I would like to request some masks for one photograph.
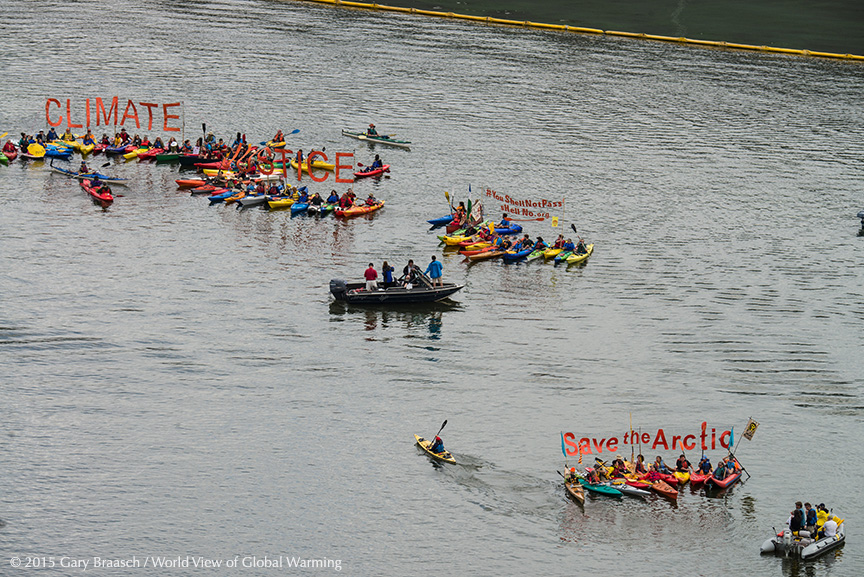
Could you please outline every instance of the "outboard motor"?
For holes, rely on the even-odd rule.
[[[782,541],[784,552],[787,557],[793,548],[793,538],[791,530],[787,529],[783,533]]]
[[[347,291],[347,284],[345,280],[339,279],[331,279],[330,284],[330,291],[333,296],[338,300],[343,300],[344,296]]]

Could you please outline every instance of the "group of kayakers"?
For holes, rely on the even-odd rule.
[[[643,475],[649,481],[661,480],[663,475],[668,475],[676,473],[685,473],[709,475],[720,481],[735,473],[741,468],[734,455],[728,455],[720,460],[716,469],[712,467],[710,460],[706,454],[702,456],[696,468],[694,468],[683,452],[676,461],[674,467],[668,466],[660,455],[656,456],[655,460],[647,465],[644,456],[640,453],[632,464],[626,462],[619,453],[609,466],[599,458],[595,458],[595,466],[586,469],[586,478],[593,483],[598,483],[617,478],[624,478],[632,474]]]

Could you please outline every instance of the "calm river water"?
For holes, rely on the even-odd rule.
[[[10,568],[11,557],[89,559],[88,574],[272,575],[301,569],[92,569],[92,558],[199,557],[216,560],[289,556],[340,561],[343,575],[576,575],[646,564],[676,574],[861,576],[862,470],[864,274],[856,213],[864,207],[864,68],[859,64],[520,30],[286,2],[8,2],[4,2],[0,133],[43,130],[46,99],[113,97],[138,102],[184,102],[186,136],[198,137],[202,121],[222,138],[243,130],[253,142],[298,128],[290,146],[351,152],[367,165],[376,152],[392,167],[391,178],[357,183],[360,196],[373,192],[388,205],[372,218],[342,222],[218,206],[176,190],[177,166],[117,162],[103,171],[134,180],[107,212],[91,204],[77,186],[37,163],[0,166],[0,460],[0,575],[26,575],[38,570]],[[589,498],[582,509],[566,499],[556,471],[561,469],[560,431],[604,439],[627,431],[632,413],[633,428],[681,433],[709,427],[742,429],[749,416],[762,423],[752,441],[742,441],[737,453],[753,478],[716,499],[685,488],[676,507],[660,499],[613,501]],[[571,223],[597,248],[585,267],[474,263],[441,249],[424,221],[448,212],[444,191],[466,201],[470,184],[475,199],[483,186],[520,196],[566,197],[565,231]],[[426,263],[433,254],[443,259],[445,279],[466,284],[452,304],[392,311],[335,305],[326,288],[331,277],[360,279],[367,262]],[[799,499],[826,504],[848,520],[850,540],[844,550],[807,565],[759,555],[759,547]],[[370,123],[414,142],[412,150],[371,149],[339,133]],[[460,465],[436,467],[413,444],[413,433],[431,436],[447,418],[442,437]],[[558,234],[549,224],[523,223],[532,236]],[[646,455],[675,460],[674,452],[642,447]],[[72,574],[57,565],[38,574]]]

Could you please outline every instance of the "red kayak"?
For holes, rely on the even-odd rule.
[[[380,175],[386,172],[389,172],[390,166],[386,164],[381,167],[376,169],[366,170],[355,172],[354,171],[355,179],[360,178]]]
[[[194,163],[194,167],[201,169],[227,169],[227,167],[223,165],[223,161],[218,161],[214,162],[198,162]]]
[[[143,160],[147,160],[154,159],[157,154],[161,154],[165,151],[160,148],[152,148],[146,151],[138,153],[137,158]]]
[[[205,185],[193,188],[192,187],[191,194],[210,194],[216,191],[224,192],[228,188],[215,186],[211,184],[205,184]]]
[[[133,144],[128,144],[124,149],[125,153],[129,153],[134,151],[141,147],[138,146]]]
[[[716,478],[712,476],[705,481],[709,485],[713,485],[718,488],[724,489],[729,487],[739,480],[741,476],[741,472],[737,471],[735,474],[729,475],[725,478],[721,480]]]
[[[101,193],[94,187],[90,187],[91,181],[89,180],[83,180],[80,184],[83,189],[90,195],[94,203],[106,208],[113,203],[114,197],[109,193]]]
[[[100,144],[96,144],[94,145],[93,154],[95,154],[100,153],[104,151],[106,147],[106,145]]]
[[[460,254],[467,257],[474,255],[476,255],[481,253],[488,252],[496,250],[500,250],[500,247],[496,247],[495,245],[491,245],[482,249],[470,250],[463,250],[459,251],[459,255]]]
[[[651,483],[629,479],[625,479],[625,483],[635,488],[645,489],[649,489],[651,487]]]
[[[179,188],[191,188],[203,186],[207,184],[205,180],[201,179],[179,179],[175,181]]]
[[[690,477],[690,483],[692,488],[697,488],[705,483],[709,477],[709,475],[694,473],[692,473]]]
[[[335,217],[350,218],[370,213],[379,209],[386,203],[384,201],[380,201],[372,206],[354,206],[346,209],[336,208],[334,212]]]
[[[7,152],[4,152],[5,156],[10,160],[8,161],[13,161],[17,156],[18,155],[17,151],[13,149]]]

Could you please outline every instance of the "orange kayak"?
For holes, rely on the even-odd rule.
[[[336,217],[350,218],[373,212],[383,207],[386,201],[380,201],[372,206],[354,206],[347,209],[336,208],[334,212]]]
[[[672,499],[677,499],[678,495],[678,491],[664,481],[660,480],[655,482],[651,485],[651,489],[663,496]]]

